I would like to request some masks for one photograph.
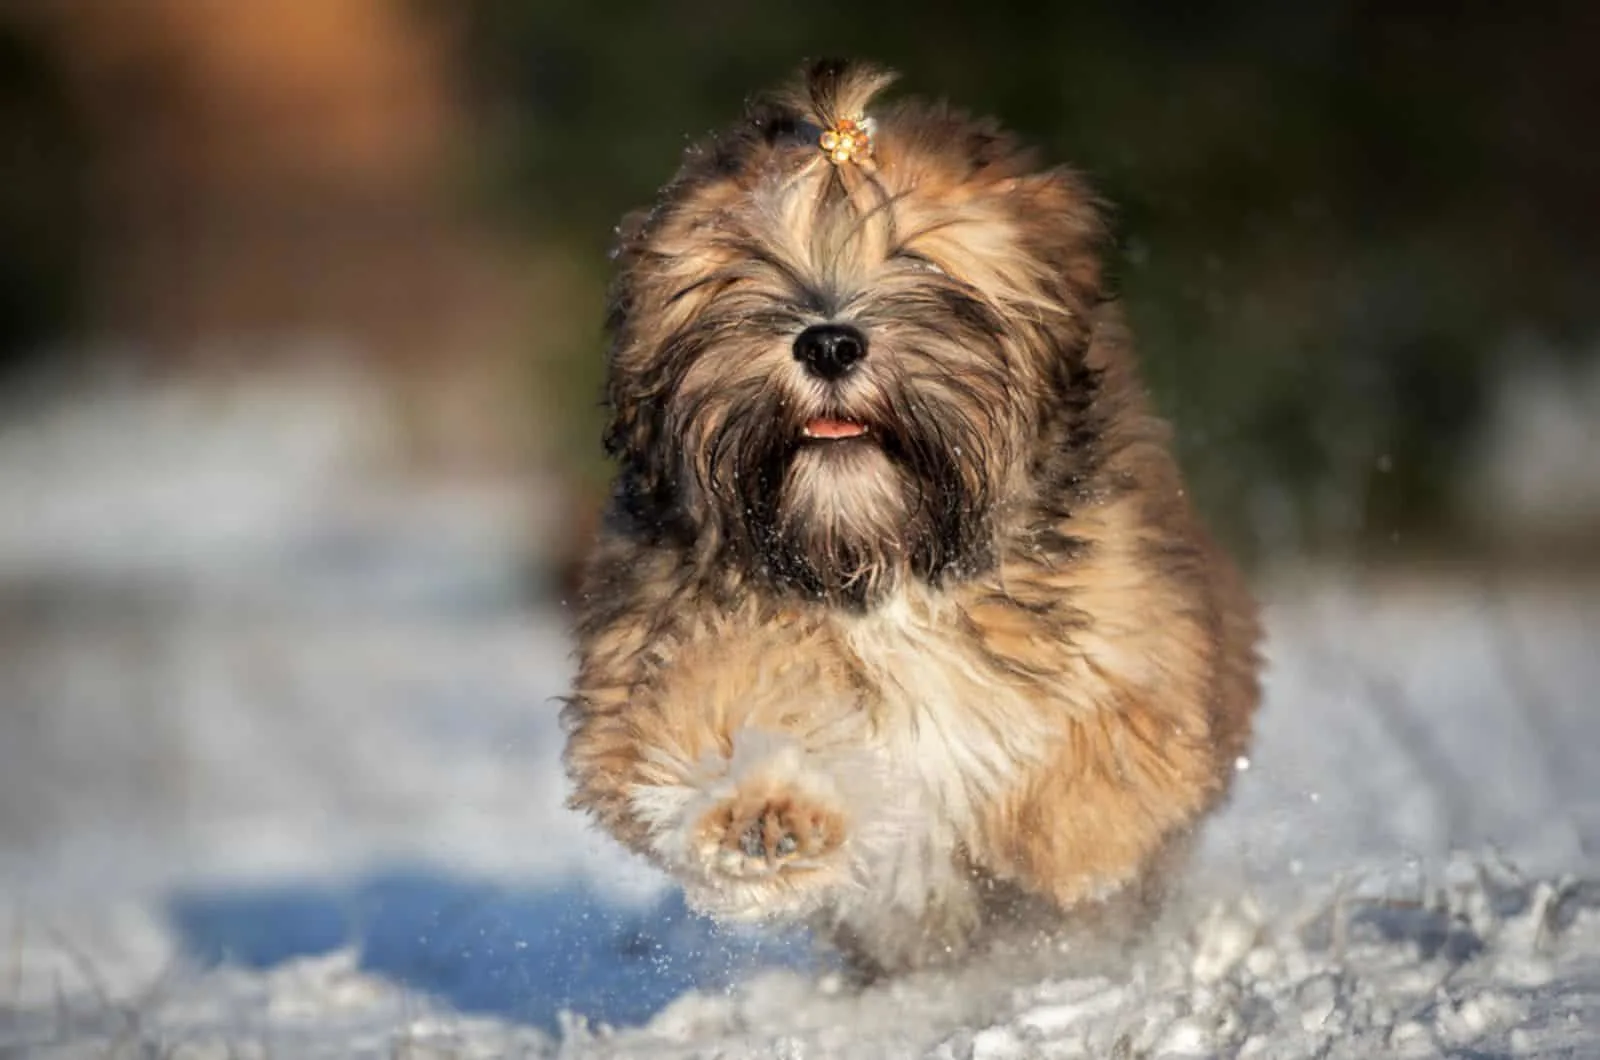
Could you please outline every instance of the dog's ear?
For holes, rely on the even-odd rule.
[[[1104,261],[1111,244],[1105,204],[1074,171],[1061,168],[1003,180],[1001,190],[1009,201],[1029,251],[1062,286],[1054,295],[1083,313],[1104,299]]]
[[[620,271],[610,290],[606,328],[609,338],[607,382],[604,397],[608,418],[603,434],[604,450],[626,470],[643,473],[650,464],[663,428],[664,402],[655,399],[652,386],[623,364],[636,339],[632,318],[635,308],[635,286],[631,269],[625,265]]]
[[[607,455],[626,465],[635,464],[649,451],[656,437],[659,425],[656,417],[646,415],[639,402],[620,385],[614,374],[607,386],[604,399],[608,415],[602,438],[604,449]]]
[[[670,505],[671,484],[666,457],[662,447],[665,429],[664,402],[642,398],[614,372],[604,395],[609,415],[603,433],[603,448],[619,465],[618,484],[625,509],[648,521],[659,522],[663,519],[663,505]]]
[[[642,315],[650,312],[641,306],[640,274],[643,239],[625,252],[610,291],[606,322],[609,344],[604,401],[606,420],[602,435],[604,450],[618,465],[618,501],[642,525],[659,529],[671,521],[678,481],[677,453],[668,430],[668,400],[683,362],[679,359],[645,354],[650,336],[641,333]]]

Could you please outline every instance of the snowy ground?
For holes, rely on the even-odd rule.
[[[553,698],[564,690],[568,653],[560,609],[527,602],[525,556],[539,544],[536,482],[419,484],[384,473],[383,411],[363,406],[359,385],[297,382],[231,394],[108,395],[0,432],[0,1056],[592,1056],[1287,1057],[1600,1056],[1600,756],[1599,585],[1486,581],[1469,573],[1282,572],[1268,581],[1271,671],[1259,738],[1231,806],[1208,828],[1189,896],[1126,965],[1088,967],[1069,952],[849,994],[800,940],[724,934],[686,913],[670,888],[564,813]]]

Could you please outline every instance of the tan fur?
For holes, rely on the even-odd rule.
[[[814,69],[797,113],[818,123],[865,108],[877,123],[872,167],[837,167],[802,141],[737,139],[690,163],[656,212],[630,229],[613,320],[611,446],[623,464],[616,507],[591,564],[580,632],[580,670],[566,715],[574,805],[678,878],[695,906],[731,919],[808,918],[865,970],[892,971],[952,959],[1028,902],[1066,914],[1145,889],[1227,787],[1257,703],[1254,608],[1238,574],[1198,527],[1168,448],[1166,428],[1147,409],[1116,309],[1098,294],[1098,224],[1090,201],[1070,174],[1033,171],[1025,155],[982,125],[935,108],[869,109],[879,73]],[[731,441],[784,444],[790,420],[836,407],[893,431],[911,399],[946,410],[905,431],[936,432],[933,465],[903,464],[878,445],[792,452],[770,483],[737,464]],[[873,344],[861,372],[825,387],[797,368],[788,343],[804,324],[842,318],[860,327]],[[937,523],[923,474],[937,474],[971,504]],[[773,400],[778,423],[746,422],[752,402]],[[760,504],[771,505],[770,539],[747,525]]]

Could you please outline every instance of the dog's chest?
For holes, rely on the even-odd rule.
[[[952,603],[932,597],[900,595],[847,625],[844,636],[870,684],[875,737],[898,791],[891,794],[918,803],[918,809],[959,836],[967,833],[986,805],[1015,785],[1018,774],[1041,757],[1048,741],[1047,707],[994,664]]]

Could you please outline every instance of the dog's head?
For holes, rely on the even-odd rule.
[[[892,78],[869,67],[826,61],[809,68],[797,90],[756,101],[743,123],[694,149],[653,210],[624,222],[611,310],[607,448],[622,463],[622,497],[636,521],[694,542],[706,561],[734,562],[775,584],[841,602],[868,602],[903,577],[937,582],[981,569],[994,558],[996,524],[1008,507],[1031,497],[1051,449],[1070,444],[1090,311],[1099,299],[1101,226],[1093,200],[1071,173],[1036,170],[1028,153],[993,125],[940,106],[910,101],[880,108],[872,99]]]

